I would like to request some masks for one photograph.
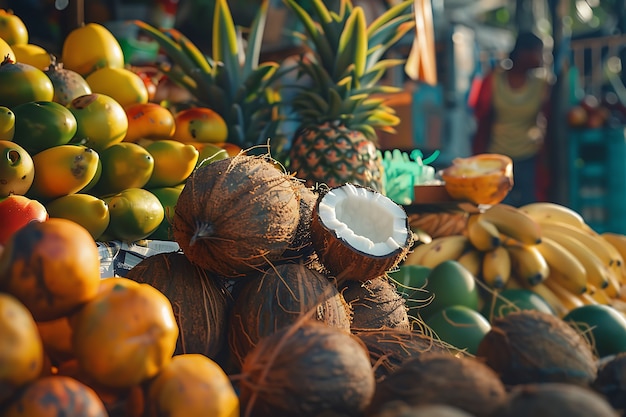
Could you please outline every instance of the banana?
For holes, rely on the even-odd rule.
[[[524,282],[531,286],[537,285],[539,283],[544,281],[549,276],[549,267],[545,259],[541,254],[535,245],[522,245],[518,246],[507,246],[506,249],[509,253],[511,261],[511,268],[512,274],[518,277]]]
[[[427,248],[424,248],[424,252],[419,259],[419,264],[428,267],[433,268],[443,262],[449,260],[457,260],[469,245],[468,238],[463,235],[450,235],[434,238],[430,243],[426,244]]]
[[[559,317],[563,317],[570,311],[560,298],[545,284],[545,283],[541,282],[531,287],[527,286],[526,288],[528,288],[534,292],[547,302],[553,310],[555,314]]]
[[[574,294],[559,284],[559,282],[552,279],[549,276],[544,283],[559,299],[566,308],[570,311],[575,308],[583,306],[584,304],[582,300]]]
[[[499,203],[489,207],[482,213],[482,217],[496,226],[500,232],[524,244],[531,245],[539,243],[541,239],[541,228],[538,222],[522,211],[515,207],[503,203]]]
[[[470,243],[477,249],[481,251],[489,251],[500,245],[500,232],[494,224],[483,217],[481,213],[477,213],[475,214],[470,214],[467,220],[466,233]]]
[[[581,294],[586,291],[587,279],[587,273],[582,263],[569,251],[560,244],[547,236],[543,236],[541,243],[535,246],[547,262],[550,269],[550,275],[558,275],[560,283],[570,291],[576,294]]]
[[[582,294],[577,295],[579,296],[577,297],[582,301],[584,305],[595,305],[599,304],[593,297],[590,293],[586,292]]]
[[[583,229],[587,226],[585,221],[581,214],[574,210],[566,206],[557,203],[549,202],[533,202],[519,207],[519,209],[527,214],[538,222],[562,222]]]
[[[570,234],[564,233],[560,230],[548,229],[543,229],[544,236],[557,242],[577,258],[584,267],[587,277],[587,284],[592,284],[599,288],[606,288],[609,284],[609,277],[610,269],[599,257],[582,243]]]
[[[608,284],[603,290],[609,298],[620,298],[621,289],[622,283],[621,285],[620,277],[618,277],[619,272],[616,265],[611,265],[613,266],[609,268],[607,276],[608,278]]]
[[[609,232],[605,232],[600,234],[601,238],[608,243],[620,254],[622,258],[622,262],[619,276],[622,284],[626,284],[626,235],[617,233]]]
[[[508,250],[502,246],[498,246],[493,249],[485,252],[483,256],[482,263],[481,276],[486,285],[494,289],[502,289],[509,280],[511,273],[511,261]]]
[[[475,277],[479,277],[481,273],[483,252],[479,251],[474,248],[471,248],[467,250],[457,258],[457,261],[469,271]]]
[[[432,241],[417,244],[413,246],[411,250],[405,260],[404,259],[404,264],[411,265],[420,265],[421,259],[424,254],[428,251],[429,247],[428,245],[433,241]]]
[[[553,236],[552,232],[570,236],[577,240],[595,254],[605,266],[609,267],[615,262],[621,263],[619,253],[608,248],[604,241],[594,232],[588,232],[564,223],[554,222],[541,222],[540,224],[544,237],[549,231]],[[619,259],[614,259],[615,255],[619,257]]]
[[[589,295],[596,301],[596,303],[600,304],[611,305],[612,303],[612,298],[607,295],[605,291],[596,287],[592,286],[589,291]]]

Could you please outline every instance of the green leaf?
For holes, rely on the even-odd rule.
[[[378,30],[388,22],[392,20],[396,17],[407,14],[412,15],[412,13],[408,13],[412,10],[414,0],[405,0],[405,1],[394,6],[387,10],[379,16],[369,25],[367,35],[370,39]]]
[[[404,22],[400,25],[399,25],[391,32],[392,36],[388,36],[382,37],[377,41],[370,39],[366,67],[370,67],[383,57],[385,53],[405,36],[409,32],[414,29],[414,21],[407,22]]]
[[[327,39],[320,31],[314,19],[300,6],[296,0],[284,0],[285,4],[291,8],[295,13],[297,18],[303,25],[308,35],[308,40],[313,43],[314,49],[319,56],[322,63],[327,63],[334,62],[334,56],[332,48]],[[314,0],[314,6],[326,8],[321,0]],[[321,3],[321,6],[317,2]]]
[[[192,60],[194,64],[199,70],[209,74],[212,73],[212,68],[207,60],[205,55],[185,36],[179,31],[175,29],[168,29],[166,32],[180,47],[183,52],[187,56]]]
[[[263,35],[266,23],[269,4],[269,0],[263,0],[256,15],[254,20],[253,20],[248,38],[248,44],[244,63],[243,74],[245,78],[258,66],[259,62],[263,38]]]
[[[365,87],[371,86],[378,83],[381,79],[390,69],[404,64],[405,60],[403,59],[389,59],[380,61],[373,65],[371,69],[368,69],[362,78],[361,83],[362,86]]]
[[[229,83],[222,87],[228,89],[230,97],[234,96],[236,87],[241,84],[240,75],[241,68],[238,55],[238,37],[234,22],[228,5],[227,0],[216,0],[213,25],[213,49],[212,51],[214,60],[223,64],[223,68],[218,68],[218,71],[227,73],[229,75],[225,79]]]
[[[333,78],[337,79],[341,76],[345,75],[348,68],[352,65],[354,66],[354,75],[357,82],[364,73],[366,60],[367,50],[366,22],[364,13],[362,8],[357,6],[349,16],[340,38],[337,57],[333,74]]]

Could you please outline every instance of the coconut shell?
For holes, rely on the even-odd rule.
[[[436,404],[421,405],[415,406],[410,406],[401,401],[392,401],[383,407],[383,409],[377,414],[369,417],[474,417],[465,411],[453,406],[448,405]]]
[[[428,352],[448,352],[447,348],[441,344],[441,342],[431,337],[419,332],[410,330],[388,329],[382,329],[378,330],[372,330],[358,331],[354,333],[365,345],[368,350],[377,381],[384,378],[401,367],[404,362],[412,358]]]
[[[498,373],[505,384],[512,385],[546,382],[562,382],[588,386],[595,379],[597,368],[594,356],[590,346],[585,340],[583,336],[562,320],[556,316],[538,311],[524,310],[509,314],[492,322],[492,327],[482,340],[477,351],[477,356],[483,358],[489,366]]]
[[[211,273],[228,278],[237,278],[255,270],[263,269],[271,263],[280,261],[284,252],[292,243],[299,223],[300,211],[300,186],[296,179],[278,170],[267,157],[241,154],[234,157],[217,161],[197,168],[187,180],[177,202],[173,218],[173,234],[175,240],[190,260]]]
[[[506,399],[506,389],[495,372],[483,363],[471,357],[457,357],[448,353],[438,352],[428,352],[405,361],[401,367],[382,380],[377,382],[376,391],[368,415],[374,415],[378,412],[387,404],[393,401],[402,401],[411,406],[440,404],[453,406],[479,417],[486,417]]]
[[[512,389],[506,402],[494,412],[494,416],[501,417],[526,417],[530,416],[553,417],[560,417],[564,416],[573,417],[618,417],[617,413],[603,397],[589,389],[576,385],[564,383],[535,383],[537,384],[518,385]]]
[[[336,278],[339,283],[348,279],[352,280],[365,281],[379,277],[394,268],[406,257],[413,242],[413,235],[410,228],[408,218],[403,208],[385,196],[374,190],[354,184],[347,184],[329,189],[320,195],[314,208],[311,225],[311,238],[320,262],[330,274]],[[374,255],[355,248],[334,228],[325,224],[320,214],[320,205],[324,203],[329,195],[333,195],[342,189],[347,189],[346,194],[351,197],[357,198],[361,195],[366,194],[379,204],[386,204],[398,206],[404,215],[403,219],[397,218],[394,226],[407,231],[405,242],[396,242],[400,246],[383,255]],[[346,218],[356,218],[363,215],[363,211],[368,209],[359,204],[355,204],[355,213],[347,213]],[[381,236],[382,242],[387,239]],[[402,222],[401,226],[396,223]]]
[[[353,313],[351,328],[354,331],[383,329],[388,328],[393,329],[410,330],[411,326],[408,315],[405,300],[396,290],[395,286],[385,276],[364,282],[358,281],[346,281],[342,286],[341,292],[344,298],[351,308]]]
[[[299,222],[295,234],[294,240],[283,255],[284,258],[294,260],[303,259],[308,262],[311,262],[315,256],[311,236],[311,224],[313,211],[319,194],[311,188],[307,187],[302,183],[296,182],[296,187],[299,183],[298,189],[300,196]]]
[[[224,348],[226,344],[226,338],[228,310],[232,301],[220,278],[213,277],[199,266],[193,264],[181,252],[171,252],[152,255],[142,260],[128,272],[127,278],[137,282],[150,284],[161,292],[170,300],[179,329],[179,335],[176,346],[175,354],[198,353],[215,359]]]
[[[613,407],[619,410],[626,415],[626,352],[624,352],[612,357],[600,366],[597,376],[592,386],[595,390],[604,396],[610,403]]]
[[[246,357],[242,369],[242,378],[240,382],[240,398],[242,415],[253,417],[313,417],[321,415],[361,416],[369,404],[374,393],[375,385],[374,375],[366,349],[356,337],[348,333],[313,320],[304,319],[301,323],[283,328],[277,332],[261,340]]]
[[[252,278],[240,288],[232,310],[228,335],[228,343],[236,361],[240,364],[248,353],[261,339],[274,333],[278,330],[294,323],[306,315],[311,315],[315,319],[329,326],[340,329],[345,332],[350,332],[350,309],[334,284],[324,275],[305,266],[303,262],[281,264],[267,270],[257,278]]]

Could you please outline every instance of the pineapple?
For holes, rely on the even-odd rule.
[[[207,107],[217,112],[226,122],[228,130],[227,141],[243,148],[266,144],[268,139],[276,134],[281,119],[278,111],[279,93],[272,85],[279,76],[279,64],[275,62],[259,62],[262,39],[270,0],[263,0],[245,38],[242,29],[235,25],[227,0],[216,0],[212,32],[212,56],[208,57],[186,37],[175,29],[160,30],[142,21],[134,22],[144,33],[157,41],[171,62],[160,64],[160,68],[166,75],[189,91],[197,101],[195,105]]]
[[[378,83],[387,70],[404,62],[399,59],[383,59],[385,52],[414,27],[412,8],[413,0],[405,1],[389,9],[368,25],[362,7],[352,5],[351,0],[340,0],[338,10],[329,10],[322,0],[312,0],[312,10],[310,14],[299,5],[297,0],[283,0],[293,10],[305,29],[300,35],[302,39],[310,41],[310,56],[302,57],[298,64],[298,77],[307,77],[309,84],[300,86],[291,105],[299,124],[291,144],[288,167],[296,176],[305,180],[309,186],[325,183],[329,188],[352,182],[384,193],[382,159],[378,151],[376,129],[392,130],[400,122],[392,108],[385,104],[385,100],[374,94],[396,92],[400,89]]]

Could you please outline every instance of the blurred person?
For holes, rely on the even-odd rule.
[[[541,38],[531,32],[520,32],[508,58],[486,75],[480,87],[474,109],[477,126],[472,145],[472,153],[497,153],[511,157],[513,164],[514,186],[503,202],[517,207],[534,201],[544,200],[547,187],[547,174],[545,168],[547,161],[544,142],[547,123],[547,112],[549,104],[551,84],[545,74],[537,70],[543,67],[544,44]]]

